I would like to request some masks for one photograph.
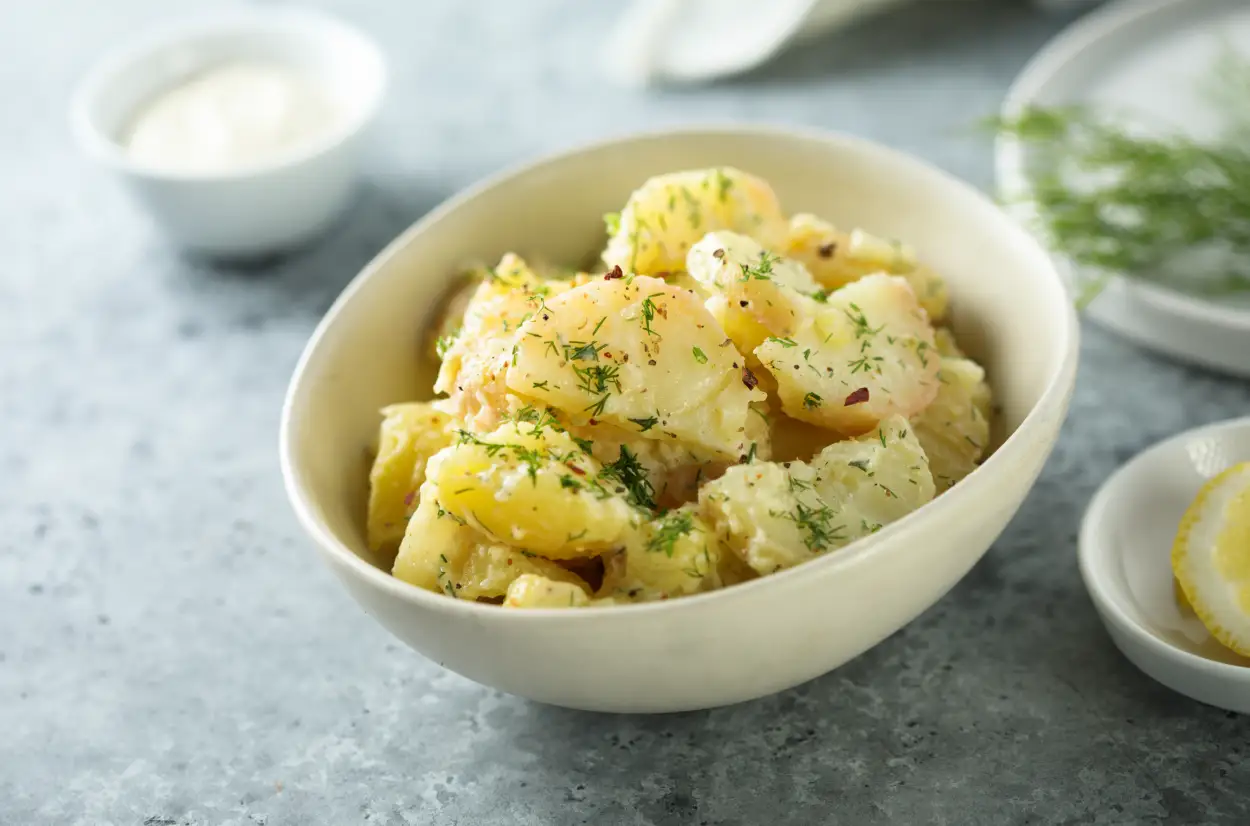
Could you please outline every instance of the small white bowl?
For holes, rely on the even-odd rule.
[[[150,32],[110,54],[86,74],[70,105],[73,132],[88,155],[117,174],[173,240],[190,251],[215,257],[246,258],[292,249],[315,236],[343,212],[357,177],[361,137],[378,110],[385,88],[385,65],[380,51],[361,33],[329,17],[308,11],[252,9],[188,19]],[[221,173],[183,173],[145,167],[126,155],[119,138],[143,104],[161,92],[213,65],[236,59],[279,62],[300,71],[327,94],[340,113],[341,123],[324,137],[274,161]]]
[[[1026,66],[1008,92],[1001,111],[1008,118],[1031,106],[1091,105],[1114,113],[1133,112],[1201,137],[1216,133],[1220,125],[1198,90],[1211,70],[1211,59],[1230,43],[1250,43],[1250,7],[1238,0],[1198,2],[1191,0],[1122,0],[1085,15],[1048,44]],[[1116,275],[1088,308],[1088,317],[1134,343],[1184,361],[1238,376],[1250,378],[1250,295],[1231,296],[1220,302],[1189,296],[1171,289]],[[1010,201],[1027,200],[1042,155],[1014,138],[1002,137],[996,146],[996,173],[1001,194]],[[1059,255],[1059,270],[1072,282],[1075,268]],[[1034,219],[1026,204],[1020,204],[1019,217],[1028,226]]]
[[[1164,685],[1201,702],[1242,713],[1250,713],[1250,661],[1219,645],[1195,616],[1178,607],[1170,558],[1171,547],[1180,519],[1204,483],[1232,465],[1250,459],[1250,418],[1242,418],[1188,431],[1148,449],[1113,474],[1094,497],[1083,520],[1080,537],[1080,568],[1085,585],[1116,646],[1141,670]]]
[[[631,136],[556,155],[480,183],[434,210],[388,246],[345,290],[316,330],[293,375],[282,417],[280,456],[289,497],[301,522],[350,593],[392,633],[431,659],[480,683],[537,700],[573,708],[622,712],[664,712],[707,708],[756,698],[797,685],[837,667],[895,632],[942,597],[981,557],[1018,509],[1055,443],[1075,381],[1078,331],[1073,308],[1045,251],[980,192],[925,164],[879,145],[844,136],[767,128],[732,127]],[[727,589],[665,602],[583,610],[511,610],[427,592],[391,577],[366,548],[363,519],[367,480],[366,450],[375,440],[382,405],[430,395],[430,382],[418,369],[423,327],[433,322],[437,302],[469,261],[495,260],[507,250],[573,264],[594,256],[605,242],[601,214],[620,208],[634,188],[657,173],[719,165],[738,166],[771,182],[788,212],[814,212],[838,224],[906,240],[949,281],[954,301],[953,323],[961,344],[985,364],[1000,409],[1001,444],[982,466],[937,500],[864,540],[796,568]]]

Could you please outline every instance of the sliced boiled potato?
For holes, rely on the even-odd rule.
[[[753,351],[772,335],[787,335],[799,326],[802,313],[808,310],[807,296],[818,294],[822,291],[800,264],[783,259],[766,249],[753,238],[730,232],[711,232],[692,248],[687,260],[690,276],[700,282],[708,295],[705,306],[745,357],[746,363],[760,389],[771,396],[777,392],[776,382],[760,363]]]
[[[984,455],[989,441],[989,422],[987,415],[991,397],[984,370],[974,362],[965,358],[943,357],[938,375],[939,387],[935,400],[912,420],[916,434],[928,458],[938,493],[944,492],[975,469]]]
[[[735,459],[749,451],[748,422],[750,402],[764,399],[764,394],[746,386],[743,358],[694,294],[658,279],[642,276],[634,278],[604,278],[547,300],[544,311],[524,322],[507,379],[508,388],[557,409],[575,425],[605,423],[650,440],[681,443],[700,459]]]
[[[450,339],[444,338],[440,346],[442,363],[434,388],[435,392],[447,394],[448,398],[438,402],[438,407],[474,431],[491,430],[519,404],[507,393],[506,374],[511,362],[520,324],[532,317],[543,314],[546,300],[574,287],[570,281],[543,279],[518,256],[510,253],[504,256],[497,267],[487,273],[467,303],[459,331]]]
[[[628,499],[614,491],[626,489],[567,434],[553,425],[540,426],[529,422],[508,422],[489,434],[479,435],[462,432],[459,441],[433,457],[427,467],[427,482],[435,486],[434,495],[443,509],[497,542],[526,549],[555,560],[591,556],[620,544],[636,518]]]
[[[781,250],[782,254],[804,264],[818,282],[827,289],[836,289],[872,273],[884,273],[902,276],[907,280],[932,321],[937,322],[945,317],[949,303],[949,291],[943,279],[930,269],[918,263],[912,251],[900,243],[879,238],[858,228],[848,233],[839,230],[831,224],[810,214],[795,214],[790,221],[786,241]]]
[[[560,566],[531,552],[492,543],[488,538],[442,507],[437,498],[437,486],[430,484],[422,485],[420,504],[409,525],[392,570],[394,576],[413,585],[460,599],[498,598],[503,596],[512,582],[521,575],[532,574],[586,586],[579,577]]]
[[[891,415],[912,416],[925,408],[937,394],[939,359],[934,348],[933,330],[907,282],[894,276],[870,275],[836,291],[803,315],[799,325],[791,334],[770,336],[754,353],[776,381],[781,405],[787,416],[849,435],[866,432]]]
[[[531,573],[526,573],[516,578],[509,586],[503,606],[513,608],[560,608],[585,607],[591,604],[589,594],[584,586],[571,581],[557,580]]]
[[[925,407],[935,395],[937,365],[932,328],[904,279],[882,275],[867,276],[828,295],[817,286],[803,266],[774,255],[750,238],[725,232],[710,233],[692,249],[687,261],[690,274],[719,294],[707,303],[733,333],[737,349],[749,351],[771,378],[785,413],[790,417],[845,434],[863,433],[888,415],[911,416]]]
[[[689,249],[708,232],[724,229],[756,236],[772,247],[781,244],[786,234],[786,221],[775,194],[765,181],[733,168],[726,167],[674,173],[651,178],[632,194],[620,214],[609,221],[610,237],[602,258],[609,267],[618,266],[627,273],[658,275],[683,271]]]
[[[392,570],[394,576],[413,585],[460,599],[493,599],[505,596],[514,579],[527,574],[586,587],[579,577],[555,563],[527,551],[492,543],[481,533],[459,522],[455,516],[440,508],[432,486],[423,486],[422,503],[411,521]]]
[[[646,523],[632,535],[623,549],[606,557],[604,582],[600,594],[624,601],[646,601],[666,599],[713,589],[720,587],[720,544],[710,528],[697,514],[695,506],[686,506],[669,512]]]
[[[934,486],[925,455],[907,420],[897,415],[883,422],[878,429],[857,439],[836,443],[824,449],[812,462],[762,463],[732,467],[719,479],[705,486],[700,496],[700,511],[726,545],[760,576],[797,565],[870,534],[933,499]]]
[[[367,540],[370,550],[393,555],[403,537],[409,517],[417,508],[417,494],[425,478],[425,467],[429,458],[452,442],[454,435],[450,429],[451,419],[428,403],[404,403],[383,408],[383,420],[380,427],[378,451],[370,472],[370,487],[367,518]]]

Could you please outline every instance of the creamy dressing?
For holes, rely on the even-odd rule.
[[[341,114],[320,90],[296,70],[278,64],[240,61],[216,66],[157,96],[140,110],[122,141],[130,158],[146,166],[179,172],[217,173],[274,161],[306,146],[329,133],[340,122]]]

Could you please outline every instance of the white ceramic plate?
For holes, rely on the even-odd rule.
[[[1135,665],[1166,686],[1200,701],[1234,711],[1250,714],[1250,661],[1219,645],[1192,612],[1180,607],[1175,596],[1170,560],[1171,546],[1181,517],[1206,481],[1238,462],[1250,460],[1250,418],[1243,418],[1188,431],[1151,448],[1119,469],[1094,496],[1083,522],[1080,539],[1080,567],[1086,587],[1114,642]]]
[[[1010,90],[1003,111],[1007,116],[1031,105],[1088,104],[1116,112],[1132,112],[1166,129],[1182,129],[1198,137],[1213,137],[1221,127],[1215,108],[1203,100],[1199,89],[1220,50],[1229,46],[1250,55],[1250,5],[1243,0],[1122,0],[1084,17],[1054,40],[1031,61]],[[1087,310],[1092,319],[1137,343],[1189,362],[1239,375],[1250,376],[1250,295],[1217,303],[1192,298],[1164,288],[1115,279]],[[1004,139],[998,143],[996,163],[1000,193],[1010,199],[1028,190],[1028,174],[1037,158],[1014,140]],[[1060,269],[1070,275],[1071,267],[1060,261]]]

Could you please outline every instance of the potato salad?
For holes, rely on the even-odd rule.
[[[962,352],[945,322],[949,299],[945,282],[900,242],[840,228],[810,214],[786,215],[769,183],[733,168],[665,174],[646,181],[606,223],[608,236],[599,266],[584,272],[556,271],[508,254],[449,295],[430,335],[430,353],[440,361],[434,400],[384,408],[368,503],[367,539],[402,581],[449,597],[519,608],[592,607],[671,599],[728,587],[830,554],[921,507],[974,470],[988,447],[991,395],[983,369]]]

